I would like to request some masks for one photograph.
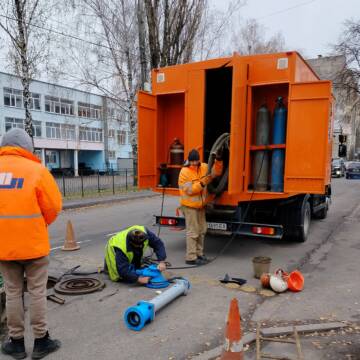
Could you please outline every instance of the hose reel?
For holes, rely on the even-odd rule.
[[[216,157],[212,155],[222,148],[227,149],[230,153],[230,133],[224,133],[220,135],[214,143],[211,149],[208,161],[208,174],[210,174],[213,165]],[[229,173],[229,163],[228,163],[225,170],[219,180],[217,180],[217,186],[212,181],[207,187],[209,193],[214,194],[218,197],[224,191],[227,185]]]

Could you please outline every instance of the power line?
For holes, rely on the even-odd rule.
[[[283,13],[300,7],[308,5],[317,1],[318,0],[311,0],[306,2],[305,2],[295,5],[291,7],[290,7],[277,11],[264,16],[257,18],[257,20],[261,20],[265,18],[266,18]]]
[[[74,40],[80,41],[95,46],[100,47],[113,51],[114,49],[106,45],[105,45],[98,43],[93,42],[67,33],[55,30],[42,26],[28,23],[27,25],[33,27],[53,33],[61,36],[70,38]],[[16,19],[6,15],[0,14],[0,17],[2,17],[12,21],[17,21]],[[127,52],[120,50],[116,50],[125,53]],[[65,26],[67,25],[63,24],[61,25]],[[60,22],[56,21],[57,22],[60,24]],[[133,55],[135,55],[134,52]]]

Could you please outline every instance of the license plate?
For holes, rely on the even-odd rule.
[[[228,224],[224,223],[208,222],[207,225],[208,228],[214,230],[221,230],[226,231],[227,229],[227,225]]]

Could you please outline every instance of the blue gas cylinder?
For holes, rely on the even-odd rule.
[[[283,192],[284,186],[284,173],[285,149],[274,149],[272,153],[271,168],[271,191],[276,192]],[[287,110],[284,105],[282,97],[277,98],[277,105],[274,112],[273,137],[273,144],[284,144],[286,139],[286,130]]]
[[[280,97],[277,100],[277,104],[274,113],[273,135],[273,144],[284,144],[285,142],[286,132],[286,128],[287,110],[284,105],[283,103],[283,99],[284,98]]]
[[[284,167],[285,153],[284,149],[274,149],[272,153],[271,174],[271,191],[276,192],[283,192],[284,184]]]

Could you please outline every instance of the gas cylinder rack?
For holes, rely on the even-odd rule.
[[[251,140],[249,161],[248,165],[251,176],[249,177],[247,187],[249,191],[264,192],[283,192],[284,188],[284,172],[286,141],[287,105],[286,100],[288,96],[288,84],[271,85],[253,86],[251,91],[249,115],[249,137]]]

